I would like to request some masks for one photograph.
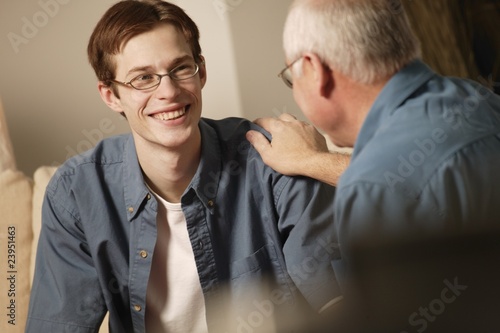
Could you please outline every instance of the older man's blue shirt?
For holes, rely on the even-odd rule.
[[[351,164],[339,181],[335,203],[335,220],[338,225],[341,245],[355,235],[397,234],[410,231],[429,232],[455,230],[500,222],[500,178],[497,173],[500,168],[500,97],[479,84],[470,81],[439,76],[420,61],[415,61],[395,75],[386,85],[371,109],[362,127],[354,148]]]

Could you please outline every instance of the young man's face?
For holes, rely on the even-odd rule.
[[[202,101],[201,91],[206,81],[206,72],[203,64],[199,64],[200,70],[195,76],[181,81],[176,81],[167,76],[163,77],[158,87],[145,90],[137,90],[131,87],[117,84],[120,99],[113,95],[110,88],[99,85],[101,95],[107,104],[116,112],[123,112],[126,116],[137,144],[158,145],[171,149],[177,149],[190,142],[199,138],[199,132],[198,123],[201,116]],[[160,24],[152,30],[133,37],[124,46],[121,52],[113,57],[116,64],[116,80],[122,82],[128,82],[140,75],[149,74],[165,74],[179,66],[187,64],[192,65],[194,61],[191,49],[185,38],[174,26],[166,24]]]

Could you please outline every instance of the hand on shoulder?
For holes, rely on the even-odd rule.
[[[347,166],[349,160],[348,156],[337,154],[333,154],[329,152],[325,137],[313,126],[305,122],[298,120],[290,114],[284,113],[277,118],[269,117],[256,119],[254,122],[270,133],[272,137],[270,142],[263,134],[252,130],[248,132],[246,136],[248,140],[259,153],[265,163],[278,172],[291,176],[302,175],[317,179],[335,185],[341,173]],[[338,166],[332,165],[335,160],[341,161]],[[326,175],[332,175],[331,179],[326,179]],[[342,171],[336,171],[340,167]]]

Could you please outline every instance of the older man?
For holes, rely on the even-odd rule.
[[[500,226],[500,179],[497,174],[500,166],[500,97],[474,82],[439,76],[419,59],[420,49],[400,2],[396,0],[296,0],[291,7],[284,30],[284,44],[287,66],[280,74],[286,85],[293,89],[295,100],[307,118],[336,144],[354,148],[349,166],[343,172],[347,157],[327,152],[324,139],[313,127],[285,114],[277,118],[263,118],[255,121],[273,135],[270,142],[260,133],[249,131],[247,137],[261,155],[265,163],[285,174],[304,175],[338,185],[333,203],[336,229],[335,239],[339,244],[341,259],[331,262],[341,286],[353,286],[353,294],[345,293],[348,301],[337,304],[362,304],[344,316],[342,307],[334,307],[338,315],[326,325],[328,333],[343,320],[347,326],[360,325],[368,332],[404,331],[434,329],[438,332],[468,330],[467,325],[499,327],[492,310],[498,308],[498,247],[492,246],[496,233],[490,231]],[[437,319],[445,307],[428,309],[422,306],[437,296],[445,278],[445,282],[462,297],[458,303],[446,308],[446,314]],[[421,240],[434,238],[433,247]],[[411,237],[417,237],[417,242],[408,242]]]
[[[480,226],[500,220],[500,182],[496,176],[500,161],[500,97],[474,82],[437,75],[419,59],[420,49],[400,2],[391,0],[297,0],[292,5],[284,30],[284,45],[288,66],[280,74],[287,85],[293,88],[294,99],[312,124],[323,130],[336,145],[354,147],[350,165],[340,178],[334,203],[335,217],[340,233],[340,243],[356,234],[395,233],[413,230],[434,232]],[[271,143],[259,133],[250,130],[247,137],[270,166],[287,174],[304,174],[333,184],[340,172],[332,160],[339,157],[328,153],[315,129],[284,114],[279,119],[266,118],[255,121],[273,134]]]

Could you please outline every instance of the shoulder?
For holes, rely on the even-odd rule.
[[[234,117],[217,120],[202,118],[200,123],[203,139],[205,141],[204,146],[208,149],[212,149],[212,147],[207,147],[206,143],[220,147],[219,152],[223,160],[227,159],[239,161],[252,161],[263,166],[264,164],[258,153],[246,139],[246,133],[250,130],[257,130],[270,138],[270,135],[264,130],[247,119]]]
[[[91,149],[81,154],[69,158],[63,165],[64,168],[77,168],[82,165],[90,163],[103,164],[115,163],[123,161],[124,152],[126,144],[131,140],[133,140],[131,134],[123,134],[114,136],[104,139],[99,142]]]
[[[417,91],[391,113],[379,126],[368,141],[359,151],[355,148],[351,164],[343,175],[344,183],[350,183],[354,181],[365,181],[387,186],[394,182],[414,186],[422,186],[445,164],[452,160],[455,155],[464,151],[476,142],[499,135],[500,131],[500,117],[499,98],[475,83],[465,80],[436,76]]]
[[[214,120],[203,118],[201,124],[202,128],[202,132],[211,132],[216,139],[213,143],[221,147],[217,152],[220,154],[223,172],[225,168],[231,168],[230,174],[236,174],[238,177],[247,179],[248,183],[261,184],[260,188],[272,187],[276,197],[279,197],[283,192],[292,188],[318,188],[327,185],[306,177],[290,177],[277,172],[264,163],[260,155],[247,140],[245,135],[248,130],[255,130],[263,133],[266,137],[270,138],[269,133],[249,120],[241,118],[234,117],[218,120]],[[214,152],[217,150],[210,148],[206,148]]]
[[[124,157],[127,145],[132,138],[131,134],[124,134],[107,138],[102,140],[91,149],[81,154],[73,156],[67,160],[59,167],[46,188],[50,191],[54,191],[59,187],[64,187],[64,184],[68,185],[75,182],[80,182],[84,184],[89,182],[97,177],[101,177],[104,170],[108,170],[110,166],[116,166],[122,164]]]
[[[222,141],[237,140],[242,140],[246,141],[245,136],[246,132],[250,130],[255,130],[260,132],[266,135],[266,137],[270,138],[270,135],[263,129],[252,122],[250,120],[238,117],[230,117],[222,119],[217,120],[206,118],[202,118],[201,124],[209,127],[214,130],[217,134],[218,138]]]

